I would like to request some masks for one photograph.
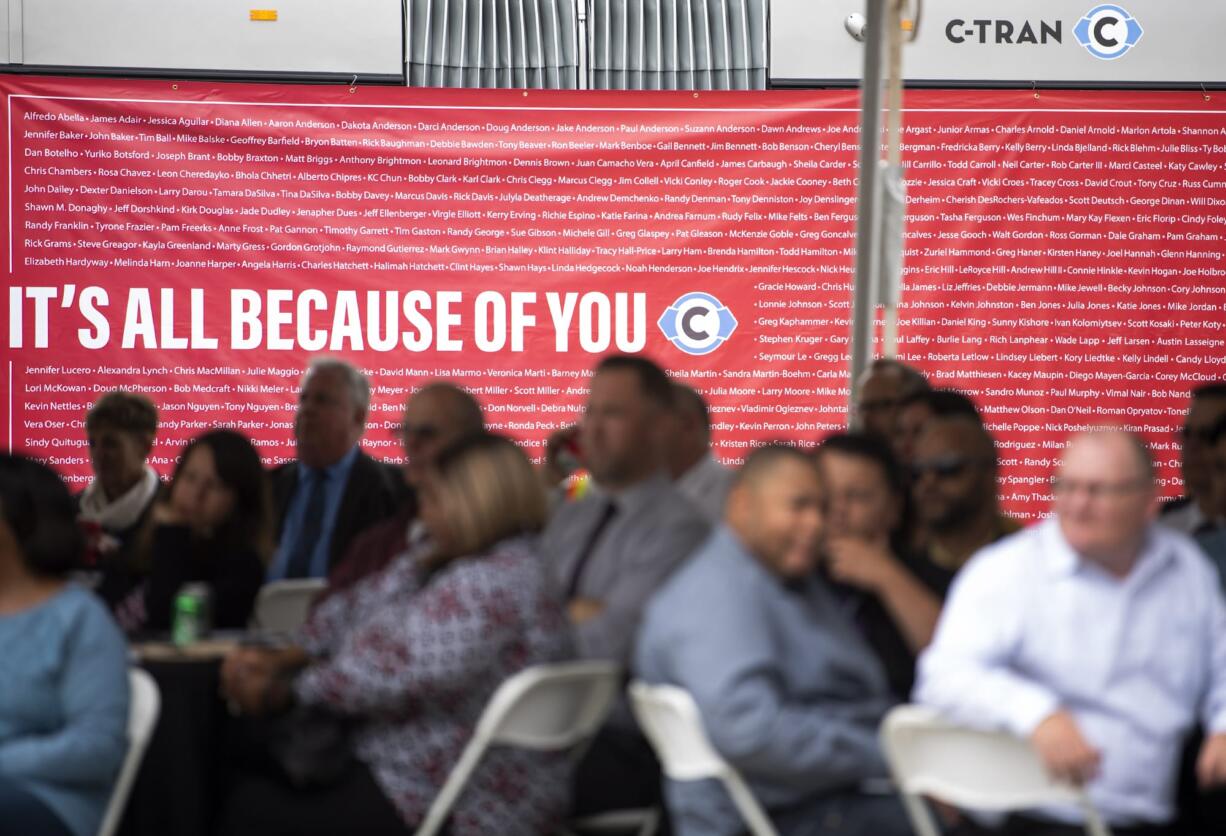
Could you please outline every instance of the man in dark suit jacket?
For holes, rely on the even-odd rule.
[[[324,577],[343,555],[356,534],[398,511],[408,492],[398,468],[369,458],[358,446],[365,431],[370,399],[369,383],[357,369],[339,359],[323,358],[313,361],[303,378],[295,422],[298,460],[281,466],[271,474],[278,525],[278,545],[269,570],[269,580],[303,577]]]

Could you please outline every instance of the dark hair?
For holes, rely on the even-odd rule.
[[[888,488],[898,501],[900,511],[898,523],[890,535],[891,544],[897,554],[903,554],[906,550],[913,519],[913,514],[908,475],[894,454],[888,442],[875,436],[862,433],[836,433],[824,438],[814,453],[818,458],[826,452],[835,452],[865,460],[877,466],[884,478]]]
[[[673,382],[672,387],[674,409],[681,413],[691,413],[699,418],[705,430],[709,433],[711,428],[709,409],[708,405],[700,393],[694,388],[686,384]]]
[[[12,532],[27,570],[38,576],[61,578],[78,567],[85,547],[85,536],[76,522],[76,505],[69,491],[59,476],[45,464],[20,456],[0,453],[0,513]]]
[[[115,390],[105,394],[95,402],[86,415],[85,424],[87,433],[92,433],[106,427],[129,433],[152,438],[156,434],[158,426],[158,413],[152,401],[143,395],[122,390]]]
[[[1216,445],[1224,438],[1226,438],[1226,414],[1207,429],[1204,435],[1204,440],[1210,445]]]
[[[900,399],[899,409],[920,403],[924,404],[934,417],[964,416],[973,418],[982,424],[982,417],[974,401],[966,394],[956,389],[945,388],[915,392]]]
[[[608,371],[630,371],[637,376],[640,390],[646,398],[658,406],[669,409],[673,406],[673,394],[672,383],[662,368],[644,357],[628,355],[611,355],[606,357],[597,365],[594,373],[599,374]]]
[[[905,498],[909,490],[906,472],[896,458],[887,442],[874,436],[862,433],[835,433],[825,438],[817,448],[816,455],[820,457],[824,452],[831,451],[870,461],[880,469],[891,492]]]
[[[228,429],[216,429],[196,437],[186,445],[175,471],[175,479],[192,454],[198,447],[207,447],[213,455],[214,467],[221,482],[234,493],[235,500],[232,513],[214,532],[214,539],[220,543],[237,547],[247,547],[266,557],[270,550],[272,506],[269,484],[258,453],[249,440],[241,433]]]
[[[1211,398],[1226,399],[1226,380],[1218,380],[1198,386],[1192,390],[1191,395],[1192,399]]]

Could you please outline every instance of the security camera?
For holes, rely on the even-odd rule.
[[[844,21],[844,26],[849,35],[858,41],[863,42],[865,38],[865,34],[867,26],[867,21],[864,14],[854,13],[847,16]]]

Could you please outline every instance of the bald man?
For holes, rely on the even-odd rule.
[[[875,435],[888,441],[893,438],[898,407],[902,400],[915,393],[929,389],[930,385],[921,372],[897,360],[884,358],[879,358],[872,363],[860,379],[853,418],[856,428],[868,434]]]
[[[970,726],[1007,729],[1031,741],[1054,778],[1085,786],[1091,800],[1116,833],[1170,834],[1181,742],[1199,719],[1210,732],[1197,764],[1202,786],[1226,783],[1226,607],[1211,566],[1187,536],[1154,524],[1158,503],[1151,459],[1143,441],[1118,429],[1105,429],[1074,437],[1066,447],[1053,488],[1055,517],[978,552],[956,579],[932,644],[921,659],[915,698]],[[1080,834],[1082,815],[1076,808],[1049,808],[1010,820],[1002,833]]]
[[[910,833],[900,806],[893,797],[861,795],[860,783],[888,774],[877,742],[877,727],[890,703],[884,672],[815,571],[822,520],[822,496],[816,464],[801,451],[784,445],[755,449],[734,479],[721,527],[649,604],[637,648],[635,672],[644,681],[682,686],[694,697],[713,745],[745,777],[783,835],[852,834],[879,836]],[[713,782],[669,782],[665,790],[671,820],[678,836],[729,836],[742,832],[739,818],[721,787]]]

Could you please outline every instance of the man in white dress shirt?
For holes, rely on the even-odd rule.
[[[981,550],[956,579],[933,641],[921,660],[915,700],[941,709],[952,720],[974,726],[1005,729],[1030,739],[1053,776],[1082,786],[1117,833],[1165,833],[1174,816],[1174,795],[1181,744],[1198,719],[1208,732],[1196,768],[1203,787],[1226,783],[1226,606],[1211,565],[1187,536],[1155,523],[1157,499],[1152,462],[1143,441],[1122,431],[1106,429],[1075,436],[1066,449],[1053,487],[1055,517]],[[1063,833],[1082,818],[1075,807],[1031,811],[1031,820],[1014,819],[1005,826],[1008,833]]]

